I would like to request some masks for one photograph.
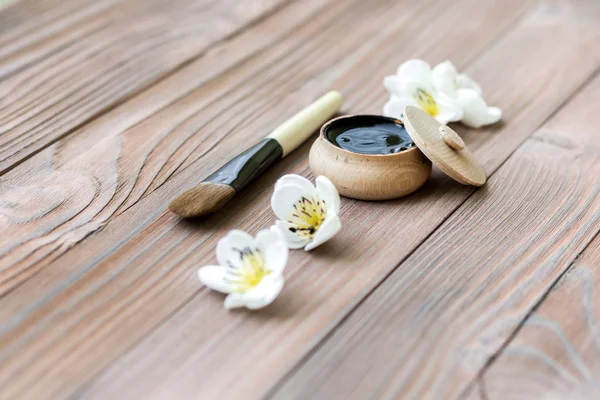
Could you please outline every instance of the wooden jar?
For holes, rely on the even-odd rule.
[[[330,127],[346,119],[359,118],[365,117],[350,115],[337,118],[330,121],[321,128],[320,135],[311,148],[309,156],[309,164],[315,174],[325,176],[333,182],[341,195],[362,200],[383,200],[401,197],[412,193],[421,187],[427,180],[431,173],[432,163],[416,146],[394,154],[360,154],[338,147],[328,139],[327,134]],[[391,118],[379,116],[372,116],[372,118],[384,119],[394,122]]]
[[[315,175],[323,175],[330,179],[341,195],[361,200],[384,200],[402,197],[412,193],[420,188],[430,176],[433,162],[445,173],[460,183],[478,186],[484,185],[486,178],[485,173],[457,133],[438,122],[428,114],[417,108],[409,106],[405,110],[404,126],[416,146],[393,154],[361,154],[341,148],[331,142],[328,136],[329,129],[336,124],[349,123],[350,119],[361,120],[370,119],[398,124],[403,124],[399,121],[381,116],[350,115],[337,118],[326,123],[321,129],[319,137],[310,149],[309,164]]]

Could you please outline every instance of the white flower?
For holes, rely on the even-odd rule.
[[[502,116],[501,110],[496,107],[489,107],[483,98],[481,87],[467,75],[463,73],[458,73],[454,65],[449,61],[443,62],[431,69],[430,65],[421,60],[413,59],[405,62],[399,67],[396,76],[389,76],[384,79],[384,85],[390,93],[390,99],[384,106],[383,112],[386,116],[402,119],[404,108],[408,105],[417,106],[436,118],[442,125],[454,121],[459,121],[468,126],[475,128],[498,122]]]
[[[473,89],[459,89],[457,92],[457,101],[464,110],[464,114],[461,122],[466,125],[473,128],[480,128],[480,127],[498,122],[502,116],[502,111],[496,107],[489,107],[483,98]]]
[[[384,105],[383,114],[389,117],[402,119],[405,107],[409,105],[419,107],[437,119],[440,123],[445,124],[452,121],[459,121],[463,116],[463,112],[457,101],[443,92],[437,90],[435,85],[431,68],[427,63],[421,60],[415,59],[403,63],[398,69],[396,75],[386,77],[384,80],[384,85],[391,95],[390,100]]]
[[[282,273],[287,263],[289,250],[280,234],[266,230],[260,231],[255,238],[241,230],[233,230],[218,242],[216,253],[219,265],[201,267],[198,272],[199,279],[205,286],[223,293],[228,293],[224,305],[226,309],[245,307],[249,309],[257,309],[267,306],[279,295],[284,283]]]
[[[445,61],[434,67],[432,73],[435,86],[438,91],[456,99],[463,111],[462,123],[473,128],[478,128],[485,125],[496,123],[501,119],[502,113],[500,109],[496,107],[489,107],[483,98],[481,87],[466,74],[459,74],[453,64],[449,61]]]
[[[463,73],[459,74],[452,62],[447,60],[435,66],[432,71],[433,80],[437,90],[453,98],[456,98],[457,91],[461,89],[473,89],[478,95],[482,95],[482,88],[466,74]]]
[[[271,201],[271,206],[278,219],[271,230],[281,232],[289,248],[296,249],[303,247],[307,251],[314,249],[334,236],[341,228],[341,222],[339,218],[340,198],[337,190],[330,180],[323,176],[316,177],[316,187],[307,179],[301,176],[292,174],[283,176],[277,181]]]

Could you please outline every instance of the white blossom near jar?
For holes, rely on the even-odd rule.
[[[400,65],[395,75],[385,77],[383,83],[390,95],[389,101],[384,105],[383,114],[388,117],[402,119],[405,107],[410,106],[418,107],[433,117],[442,124],[459,121],[465,125],[473,128],[477,128],[498,122],[502,116],[501,110],[496,107],[489,107],[483,97],[481,87],[470,77],[464,73],[459,73],[450,61],[445,61],[437,65],[432,69],[429,64],[422,60],[412,59]]]
[[[386,76],[383,82],[390,95],[390,100],[384,105],[383,114],[388,117],[402,119],[405,107],[412,106],[420,108],[432,116],[442,124],[461,120],[463,112],[457,101],[453,98],[438,90],[434,82],[432,71],[430,65],[421,60],[415,59],[406,62],[399,66],[396,75]]]
[[[338,233],[341,228],[341,222],[339,217],[340,199],[337,189],[329,179],[323,176],[316,177],[316,187],[307,179],[298,175],[290,174],[284,176],[277,181],[271,201],[271,206],[278,219],[271,229],[281,233],[289,248],[298,249],[303,247],[307,251],[311,250],[324,243]]]

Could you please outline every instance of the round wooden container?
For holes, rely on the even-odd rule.
[[[331,180],[342,196],[363,200],[384,200],[398,198],[412,193],[421,187],[430,176],[433,162],[445,173],[460,183],[478,186],[484,185],[486,178],[485,173],[457,133],[438,122],[428,114],[417,108],[409,106],[405,109],[404,126],[416,146],[405,150],[391,154],[362,154],[340,148],[329,140],[327,133],[333,126],[343,124],[353,126],[349,121],[383,121],[395,124],[404,123],[384,116],[354,115],[340,117],[327,122],[321,129],[319,137],[310,149],[309,164],[314,174],[325,176]]]
[[[404,151],[393,154],[362,154],[343,149],[335,145],[328,139],[327,134],[330,127],[350,119],[369,118],[389,121],[393,123],[401,123],[390,118],[379,116],[350,115],[334,119],[323,125],[319,137],[311,148],[309,156],[309,164],[315,174],[325,176],[331,180],[343,196],[364,200],[383,200],[401,197],[412,193],[423,185],[431,174],[432,163],[416,146]]]

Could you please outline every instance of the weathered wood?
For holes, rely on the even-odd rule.
[[[0,236],[0,293],[6,293],[89,234],[101,228],[111,217],[134,204],[143,194],[160,186],[185,163],[202,155],[202,141],[207,149],[221,142],[223,130],[217,129],[209,136],[204,133],[208,122],[221,124],[218,115],[258,87],[262,81],[254,82],[240,90],[230,99],[221,99],[231,88],[251,80],[252,75],[271,63],[277,62],[280,53],[273,53],[271,58],[247,61],[269,45],[289,34],[323,7],[323,2],[313,0],[294,5],[229,42],[215,48],[212,52],[140,96],[135,98],[66,139],[59,142],[4,176],[0,191],[0,226],[13,232],[10,236]],[[265,102],[253,105],[242,105],[241,113],[229,121],[235,124],[265,106]],[[234,74],[226,72],[238,63],[250,63],[241,73]],[[297,46],[298,40],[292,37],[284,48],[289,51]],[[281,27],[281,20],[289,20],[293,17],[295,22]],[[237,145],[230,143],[230,157],[235,153]],[[206,83],[223,73],[219,82]],[[296,107],[305,105],[299,98]],[[212,110],[204,110],[212,103]]]
[[[56,256],[88,234],[102,227],[111,217],[132,206],[143,196],[164,184],[168,178],[195,163],[195,169],[177,182],[177,189],[168,188],[166,203],[174,194],[192,185],[199,178],[198,173],[205,177],[225,160],[239,153],[239,142],[263,136],[270,126],[276,126],[316,96],[345,70],[352,67],[358,68],[354,63],[378,43],[381,50],[386,50],[386,42],[376,41],[349,53],[355,46],[351,40],[359,37],[365,31],[357,31],[356,36],[350,36],[336,54],[316,39],[299,49],[298,42],[313,35],[327,36],[329,20],[339,18],[342,12],[353,7],[353,3],[344,3],[333,8],[268,52],[252,58],[233,71],[226,71],[219,81],[203,86],[129,130],[124,129],[144,119],[171,90],[180,94],[193,75],[201,76],[208,73],[225,54],[235,54],[251,40],[266,36],[281,23],[276,21],[258,29],[248,37],[216,52],[221,57],[213,58],[169,82],[173,86],[164,86],[114,111],[112,118],[108,117],[85,129],[82,133],[59,143],[54,155],[50,150],[27,162],[5,177],[5,182],[14,185],[5,187],[4,202],[10,206],[14,197],[21,197],[20,208],[5,208],[5,214],[15,216],[6,224],[17,234],[1,238],[4,252],[2,289],[6,292],[51,261],[48,255]],[[272,106],[282,94],[276,90],[290,73],[290,65],[298,64],[298,60],[306,60],[299,66],[323,83],[319,86],[311,84],[286,97],[278,109]],[[99,183],[72,194],[71,186],[65,184],[64,171],[79,171],[80,179]],[[47,188],[58,193],[55,197],[69,199],[73,204],[53,209],[51,203],[34,201]],[[301,13],[303,8],[293,8],[277,18],[286,20],[293,15],[309,18],[312,12]],[[338,35],[346,36],[344,25],[348,18],[359,18],[357,10],[335,25]],[[297,80],[289,81],[288,92],[292,92],[304,83],[305,76],[299,76]],[[328,58],[322,58],[323,64],[316,65],[306,52],[315,52],[315,56],[331,53]],[[108,128],[121,134],[101,139]],[[380,55],[383,59],[396,51],[387,44],[387,52]],[[315,2],[303,2],[309,10],[314,11]],[[261,70],[266,70],[260,79],[250,79]],[[271,86],[266,85],[272,74],[278,76]],[[92,200],[78,198],[76,194],[92,196]],[[260,121],[251,116],[264,111]],[[338,43],[338,37],[331,35],[330,43]],[[390,41],[390,34],[384,31],[382,37]],[[153,205],[150,211],[155,215],[159,210]],[[68,269],[61,268],[59,274],[68,273]],[[149,108],[135,114],[143,105]],[[285,56],[289,65],[279,61]],[[372,86],[379,87],[376,76]],[[67,179],[75,181],[72,172]],[[224,131],[230,132],[226,137],[221,137]],[[405,12],[405,19],[413,15]],[[244,120],[243,129],[238,128]],[[41,279],[48,283],[47,276]]]
[[[77,22],[67,29],[46,30],[42,24],[41,32],[35,31],[21,39],[11,41],[4,48],[7,54],[0,61],[0,68],[8,74],[25,66],[26,68],[5,78],[0,83],[0,171],[4,171],[65,135],[92,118],[160,79],[174,69],[205,51],[216,42],[233,34],[253,21],[285,4],[288,0],[261,0],[240,2],[236,0],[178,0],[166,2],[159,1],[123,0],[117,6],[102,10],[118,0],[100,2],[92,8],[100,9],[97,15]],[[67,14],[58,21],[68,23],[72,14]]]
[[[600,293],[600,236],[596,238],[553,289],[537,311],[529,317],[517,335],[502,352],[500,356],[483,375],[489,400],[496,399],[510,400],[527,398],[536,399],[596,399],[600,392],[600,331],[599,327]]]
[[[403,201],[377,204],[345,201],[343,211],[346,227],[335,241],[310,258],[297,253],[292,254],[288,285],[278,302],[258,316],[245,314],[228,317],[222,316],[222,296],[203,292],[171,317],[164,325],[93,384],[91,392],[101,398],[108,395],[148,393],[165,394],[174,390],[183,395],[200,392],[209,397],[217,393],[252,393],[263,391],[263,379],[281,371],[281,364],[296,360],[322,337],[391,267],[389,260],[400,259],[409,252],[469,194],[437,176],[435,181],[424,191]],[[574,91],[597,66],[598,54],[591,55],[586,44],[576,50],[571,45],[555,46],[561,39],[579,44],[583,33],[588,34],[590,25],[582,26],[575,16],[565,21],[563,15],[572,12],[569,6],[556,10],[540,9],[476,64],[480,70],[492,69],[509,50],[514,58],[502,61],[509,70],[520,68],[523,75],[530,71],[527,87],[510,95],[504,90],[507,86],[515,88],[508,77],[483,81],[484,86],[493,98],[495,88],[504,94],[498,102],[507,112],[507,124],[496,136],[480,132],[489,140],[497,140],[499,152],[508,152],[510,144],[515,146],[561,103],[569,91]],[[214,261],[209,248],[215,244],[216,237],[193,249],[187,243],[173,244],[174,237],[168,234],[156,244],[162,246],[154,256],[168,249],[180,255],[186,249],[191,252],[172,266],[160,265],[171,281],[161,294],[160,302],[173,300],[175,287],[180,293],[183,286],[193,285],[195,266]],[[241,227],[253,232],[270,221],[269,212],[264,209],[269,194],[263,192],[277,175],[290,170],[286,164],[266,178],[264,183],[248,194],[249,200],[235,204],[232,214],[253,215],[254,219],[242,223]],[[578,53],[590,56],[587,72],[567,86],[547,86],[548,78],[561,71],[574,71],[569,60]],[[205,226],[206,231],[214,231],[217,238],[229,228],[240,225],[230,224]],[[148,233],[137,236],[136,241],[149,236],[151,229],[165,234],[167,222],[162,218],[160,224],[152,225]],[[364,238],[389,236],[403,240],[374,245]],[[562,67],[556,63],[557,48],[573,51],[566,59]],[[540,75],[550,58],[556,68],[545,76]],[[132,382],[149,381],[146,388],[133,388]],[[306,173],[305,164],[299,164],[290,171]],[[352,111],[364,111],[365,106],[359,103]],[[549,40],[547,47],[539,47],[543,37]],[[496,154],[480,153],[482,161]],[[522,76],[512,76],[517,81],[524,82]],[[537,49],[535,58],[530,55],[533,48]],[[152,255],[144,251],[143,256],[152,259]],[[544,25],[544,31],[532,28]],[[258,375],[246,375],[250,370]],[[301,351],[291,353],[295,347]]]
[[[59,212],[51,213],[52,209],[40,208],[33,200],[38,192],[31,190],[34,194],[31,201],[20,201],[23,205],[34,208],[26,208],[17,215],[33,215],[45,217],[31,221],[33,227],[24,227],[25,220],[19,220],[25,232],[42,232],[38,240],[30,240],[24,244],[24,248],[8,254],[4,259],[7,272],[4,283],[10,285],[11,270],[19,272],[21,265],[10,264],[24,260],[22,269],[31,274],[32,261],[38,261],[39,253],[47,255],[62,249],[89,232],[98,229],[114,214],[135,204],[144,193],[162,185],[166,179],[178,169],[185,169],[181,164],[199,160],[203,163],[200,167],[204,178],[216,166],[239,151],[239,141],[251,137],[258,138],[264,135],[267,128],[264,121],[273,121],[273,127],[309,101],[310,97],[320,93],[320,87],[309,87],[284,99],[280,108],[274,108],[258,122],[246,116],[272,107],[279,93],[267,94],[273,90],[270,86],[263,87],[265,79],[254,82],[249,78],[270,65],[278,69],[264,71],[267,77],[272,73],[284,74],[280,78],[287,79],[288,65],[279,65],[278,60],[288,52],[297,52],[298,40],[321,31],[325,37],[328,32],[323,30],[331,18],[337,18],[342,11],[352,8],[353,4],[349,3],[337,6],[285,41],[276,49],[253,59],[231,73],[227,72],[220,81],[197,90],[134,128],[123,133],[125,137],[105,140],[88,152],[77,158],[111,124],[110,120],[97,125],[83,134],[61,143],[53,160],[53,153],[43,152],[48,158],[36,158],[40,163],[27,162],[20,168],[8,174],[9,182],[19,183],[27,179],[42,181],[43,187],[55,188],[59,193],[64,187],[60,179],[61,172],[77,170],[85,172],[99,182],[99,192],[94,194],[94,204],[83,202],[74,207],[79,213],[73,221]],[[152,171],[166,170],[158,176],[154,173],[147,176],[139,169],[155,163],[147,155],[161,152],[151,147],[161,143],[175,140],[175,146],[166,146],[170,153],[161,156]],[[126,115],[143,101],[150,105],[157,101],[156,96],[169,87],[162,87],[163,91],[153,92],[151,96],[130,104],[123,110],[115,110],[119,117]],[[183,81],[174,80],[174,91],[187,82],[194,72],[201,75],[205,70],[214,67],[216,59],[207,64],[200,64],[201,68],[178,77]],[[267,29],[259,28],[253,35],[223,51],[234,53],[250,39],[264,36],[275,25],[269,24]],[[339,75],[337,68],[353,65],[347,63],[357,58],[357,53],[351,53],[349,60],[341,58],[342,66],[332,67],[331,73],[323,78],[331,80]],[[109,169],[95,161],[101,159],[112,163],[119,151],[121,160],[126,160],[121,171],[118,164]],[[5,239],[5,248],[11,250],[22,243],[22,235],[15,235]],[[219,100],[231,87],[248,81],[227,100]],[[178,182],[177,192],[190,185],[190,175]],[[345,18],[336,26],[338,34],[343,34]],[[296,8],[278,18],[299,14],[300,8]],[[149,150],[139,151],[145,138],[148,142]],[[164,202],[159,211],[152,205],[149,210],[154,215],[164,209]],[[242,129],[235,129],[244,118],[248,121]],[[169,188],[165,193],[169,196],[166,201],[173,197],[173,189]],[[226,138],[221,137],[223,130],[233,130]],[[182,142],[189,146],[183,151],[177,151]],[[316,41],[304,51],[315,51]],[[63,198],[79,200],[67,192]],[[137,227],[133,225],[127,227],[133,235]],[[320,65],[315,65],[312,71],[318,75]],[[320,51],[329,52],[328,47],[321,44]],[[9,190],[5,201],[10,204],[11,194]],[[359,12],[355,11],[349,17],[358,18]],[[127,121],[127,126],[136,124],[134,119]],[[51,274],[69,272],[63,268]],[[45,163],[51,163],[55,170],[51,171]],[[124,152],[122,142],[130,143]],[[26,196],[27,189],[20,191],[20,196]],[[255,93],[254,97],[244,100],[250,93]],[[292,84],[302,84],[304,77]],[[229,113],[218,116],[233,106]],[[296,56],[306,59],[304,52]],[[40,171],[40,175],[32,174],[32,170]],[[337,54],[326,60],[331,63]],[[183,124],[194,123],[190,129]],[[313,60],[307,59],[307,65],[311,65]],[[118,178],[113,172],[119,168]],[[296,63],[297,59],[291,58],[290,63]],[[142,112],[135,118],[144,118]],[[223,129],[223,120],[229,125]],[[43,247],[49,242],[49,251]],[[217,151],[207,152],[214,146]],[[303,3],[315,5],[316,1]],[[358,56],[365,54],[362,48]],[[279,85],[280,81],[274,81],[273,85]],[[125,238],[121,237],[113,246]],[[31,295],[30,286],[26,291]],[[236,114],[241,111],[249,114]],[[352,46],[352,41],[345,42]],[[198,177],[195,170],[193,176]],[[44,179],[50,171],[50,176]]]
[[[435,20],[418,8],[406,8],[404,3],[396,5],[401,12],[394,13],[386,4],[346,5],[324,12],[282,43],[223,76],[222,80],[197,91],[153,120],[154,124],[144,123],[135,128],[138,135],[124,154],[136,155],[137,144],[142,133],[163,135],[182,120],[189,118],[184,111],[219,97],[237,76],[256,75],[261,61],[280,69],[263,71],[261,81],[243,81],[241,92],[227,101],[216,102],[204,112],[207,116],[224,114],[203,129],[203,136],[191,136],[193,142],[204,146],[189,161],[187,153],[181,157],[188,166],[147,197],[142,196],[148,186],[141,185],[131,196],[131,189],[117,195],[132,202],[124,206],[115,201],[115,207],[125,210],[98,234],[66,253],[66,257],[46,266],[36,279],[27,282],[6,297],[2,307],[5,349],[3,366],[15,370],[35,357],[36,363],[11,380],[6,390],[14,393],[26,388],[32,393],[65,393],[77,387],[79,380],[91,376],[198,291],[195,271],[199,258],[212,259],[215,241],[222,232],[243,222],[229,217],[252,212],[245,206],[261,211],[247,228],[254,230],[271,222],[273,217],[265,207],[268,201],[268,189],[276,177],[304,158],[307,150],[294,154],[232,205],[232,215],[213,218],[210,226],[198,227],[191,223],[178,223],[169,213],[160,215],[172,194],[197,181],[237,150],[236,142],[264,134],[267,128],[284,119],[325,87],[340,87],[352,95],[349,109],[377,111],[385,100],[380,77],[392,71],[401,60],[425,52],[436,62],[451,56],[459,65],[476,54],[521,13],[522,2],[504,3],[501,7],[469,0],[464,5],[478,11],[480,23],[456,28],[463,15],[459,8],[450,13],[431,4],[419,5],[438,10]],[[294,354],[300,354],[322,328],[319,322],[332,320],[367,283],[393,262],[375,266],[375,271],[363,270],[338,298],[334,298],[324,320],[318,315],[315,302],[328,300],[324,292],[306,304],[313,318],[310,324],[290,338]],[[300,61],[315,53],[302,64],[296,58],[289,61],[304,73],[279,92],[270,86],[258,91],[255,86],[277,78],[288,81],[289,65],[278,65],[279,54],[298,51],[298,40],[310,42],[298,55]],[[210,322],[217,328],[230,321],[231,315],[223,314],[219,296],[208,296],[211,314],[223,316],[222,324],[217,320]],[[581,76],[574,74],[556,94],[535,105],[543,110],[558,101],[556,95],[567,93]],[[398,203],[377,206],[369,221],[374,223],[385,211],[395,210]],[[250,114],[267,110],[259,122],[242,115],[237,120],[230,118],[247,109]],[[259,392],[265,389],[247,377],[244,384],[229,389],[242,391],[245,386]],[[354,38],[377,32],[373,40],[356,47]],[[133,309],[142,305],[153,310],[140,322],[133,317],[142,315]],[[279,358],[268,367],[280,374],[287,359]],[[456,187],[447,181],[443,187],[455,201]],[[363,17],[369,9],[372,25],[354,23]],[[478,35],[469,48],[461,45],[465,38],[472,38],[475,31]],[[399,24],[380,31],[385,21],[395,21]],[[411,45],[397,48],[404,38],[414,39]],[[411,201],[426,200],[431,188]],[[454,27],[451,34],[440,28],[444,24]],[[235,129],[244,120],[249,122],[245,130]],[[363,232],[353,232],[352,241],[358,241]],[[123,242],[137,233],[138,237],[123,246]],[[65,375],[73,377],[70,383],[58,378]],[[299,88],[276,107],[278,100]],[[349,203],[348,213],[361,203]],[[447,197],[438,201],[441,206],[449,204]],[[85,346],[86,359],[77,357]],[[129,185],[135,185],[136,179],[123,179]],[[418,213],[428,206],[421,201]],[[285,336],[287,325],[277,331]],[[268,381],[270,375],[255,371]],[[216,150],[201,157],[213,145]],[[405,27],[401,23],[413,20],[413,24]],[[222,138],[223,131],[231,131],[227,138]],[[106,301],[114,301],[113,305],[104,308]],[[245,365],[239,364],[235,369],[240,372]],[[407,247],[418,243],[418,236]],[[28,380],[36,376],[36,385]],[[298,168],[306,171],[306,163]],[[110,143],[101,143],[108,150]],[[44,170],[41,162],[36,168]],[[152,174],[145,180],[152,182]]]
[[[487,394],[485,391],[485,386],[478,382],[477,383],[470,388],[469,388],[468,392],[466,392],[464,396],[460,397],[460,400],[490,400],[487,398]]]
[[[46,56],[78,41],[84,36],[99,28],[98,21],[102,20],[101,16],[117,9],[125,0],[101,0],[91,3],[86,0],[19,0],[9,8],[0,12],[0,79],[3,79],[28,65],[41,60]]]
[[[498,351],[539,300],[600,229],[600,149],[597,145],[597,126],[600,122],[600,116],[592,105],[600,101],[600,76],[520,148],[491,178],[486,186],[472,196],[371,294],[286,380],[272,397],[290,399],[345,399],[372,396],[382,398],[431,398],[452,399],[460,395],[494,353]],[[496,389],[497,398],[506,399],[503,380]],[[483,386],[489,391],[488,379]]]
[[[373,205],[349,202],[344,211],[349,214],[353,212],[358,215],[348,218],[347,228],[353,232],[345,232],[319,254],[326,261],[310,264],[315,261],[296,253],[290,272],[292,278],[298,278],[271,309],[251,316],[243,313],[234,316],[222,313],[220,296],[203,292],[154,335],[92,386],[92,393],[102,397],[108,392],[125,396],[131,388],[129,383],[135,376],[146,379],[159,378],[141,388],[139,393],[149,393],[154,389],[171,394],[169,383],[182,382],[181,394],[195,393],[201,383],[197,381],[200,371],[206,371],[205,380],[211,380],[212,367],[221,372],[226,370],[251,371],[258,375],[264,375],[267,367],[280,373],[282,365],[299,356],[323,334],[323,325],[327,329],[338,320],[357,293],[363,293],[393,266],[392,259],[399,260],[438,224],[469,193],[449,190],[443,199],[431,199],[439,190],[456,188],[437,176],[435,181],[422,193],[404,202]],[[194,274],[197,264],[212,260],[214,240],[203,242],[214,230],[209,226],[178,225],[167,215],[159,215],[172,193],[199,179],[197,175],[221,161],[215,158],[210,166],[200,165],[197,159],[190,160],[183,171],[150,196],[140,195],[142,202],[134,201],[119,210],[126,210],[101,233],[48,267],[43,277],[52,280],[54,275],[64,273],[57,268],[78,271],[58,285],[50,284],[46,298],[52,300],[41,313],[42,296],[34,303],[26,302],[28,307],[15,319],[10,319],[7,331],[20,323],[26,323],[40,317],[39,324],[33,329],[27,331],[16,329],[3,359],[19,359],[13,355],[22,350],[19,346],[26,342],[26,347],[16,365],[27,365],[26,358],[44,355],[41,367],[35,364],[33,372],[21,371],[19,386],[29,376],[48,371],[54,378],[67,369],[64,364],[84,368],[96,362],[105,363],[124,348],[111,349],[111,343],[126,347],[193,295],[198,289]],[[301,97],[277,108],[273,113],[293,109],[317,92],[320,84],[334,81],[344,85],[351,96],[351,110],[362,111],[369,108],[376,112],[381,105],[372,103],[382,92],[362,97],[377,84],[382,73],[393,70],[392,65],[409,56],[398,52],[396,61],[386,52],[381,60],[360,59],[359,54],[373,55],[373,48],[360,49],[349,60],[359,60],[359,64],[347,67],[348,60],[333,66],[334,71],[318,78],[300,91]],[[510,152],[519,140],[527,134],[534,124],[542,120],[591,70],[598,55],[592,52],[573,73],[539,95],[541,99],[519,92],[506,100],[515,102],[508,108],[510,117],[517,118],[519,108],[526,107],[524,112],[533,111],[532,121],[523,117],[519,125],[510,125],[501,131],[509,143],[499,147],[499,152]],[[533,19],[545,29],[538,35],[553,38],[551,31],[558,28],[554,44],[563,43],[565,48],[550,49],[546,46],[536,55],[544,60],[565,57],[576,57],[589,42],[577,47],[579,35],[588,28],[585,24],[578,29],[569,25],[567,29],[550,18],[550,27],[544,27],[546,20]],[[303,161],[304,153],[299,153],[257,184],[249,194],[234,205],[231,211],[250,215],[249,211],[263,210],[269,195],[265,191],[279,174],[289,170],[306,171]],[[366,243],[361,243],[369,233],[378,238],[385,229],[402,234],[416,232],[400,250],[384,248],[379,255]],[[543,73],[539,60],[527,60],[524,49],[531,50],[532,46],[520,45],[512,67],[524,64],[526,72],[537,68]],[[257,368],[250,363],[253,359],[239,361],[231,354],[260,354],[266,348],[269,358],[265,358],[266,367]],[[542,91],[544,79],[557,71],[567,71],[568,60],[560,60],[557,69],[534,78],[528,89]],[[255,219],[243,226],[253,231],[271,222],[272,217],[266,210]],[[220,228],[212,239],[216,239],[225,230],[239,224],[240,220],[223,223],[225,216],[210,220]],[[247,381],[242,382],[239,387],[227,388],[233,391],[249,387],[256,393],[262,392],[261,381],[251,383],[252,377],[244,377]],[[118,252],[102,260],[113,249],[135,233],[137,227],[147,227]],[[439,47],[427,48],[427,53],[442,57],[453,50],[442,42]],[[501,41],[502,47],[485,56],[487,62],[509,48],[514,49],[513,41]],[[539,26],[526,24],[510,38],[535,40],[537,34],[524,34],[522,30]],[[492,87],[492,97],[498,98],[501,85],[494,86],[489,78],[482,81],[485,88]],[[406,227],[397,226],[397,221],[385,221],[386,216],[413,219]],[[151,367],[164,369],[144,376],[147,360],[157,361]],[[359,69],[373,75],[365,83],[358,79]],[[259,123],[249,127],[251,138],[262,129]],[[79,372],[70,369],[73,387],[78,384]],[[462,46],[455,52],[464,56],[476,54]],[[10,300],[26,299],[26,291],[17,292]],[[206,341],[210,341],[222,353],[214,356]],[[85,276],[86,282],[77,281],[86,268],[95,268]],[[495,157],[498,163],[504,160],[490,151],[480,154]],[[215,123],[215,129],[233,129],[234,124],[221,126]],[[395,209],[401,204],[411,208],[405,213]],[[306,315],[314,317],[312,325],[298,323],[306,321]],[[233,359],[237,363],[229,367],[221,362]],[[347,246],[358,245],[357,249],[345,254]],[[419,216],[428,222],[423,228],[417,225],[423,221],[414,217]],[[373,225],[371,231],[360,228],[361,224]],[[268,97],[272,102],[281,97],[281,93]],[[326,268],[334,269],[327,275],[319,275]],[[92,252],[93,246],[100,244],[98,253]],[[325,292],[327,288],[338,289],[337,293]],[[591,29],[591,40],[596,40],[595,30]],[[87,253],[87,258],[81,262],[76,259]],[[285,325],[278,317],[289,317]],[[39,388],[50,378],[44,376]],[[232,378],[232,382],[222,382],[230,385],[239,383]],[[348,280],[348,269],[355,274]],[[523,76],[517,76],[514,82],[522,81]],[[491,138],[484,136],[479,145]],[[252,103],[239,104],[242,109]],[[356,271],[361,263],[364,271]],[[102,262],[97,265],[91,264],[96,260]],[[8,308],[15,307],[13,302],[8,304]],[[198,359],[208,354],[207,360]],[[383,43],[392,43],[387,37]],[[334,70],[340,68],[343,76]],[[154,219],[154,223],[148,226],[148,221]],[[81,342],[85,336],[90,342]],[[164,375],[168,376],[165,382],[161,381]],[[209,317],[204,320],[190,318]],[[117,377],[124,371],[128,375]],[[481,69],[490,68],[484,63]],[[227,111],[226,103],[220,106]],[[49,281],[40,279],[38,284]],[[466,26],[464,33],[471,32]],[[207,321],[214,326],[206,327]],[[81,295],[87,298],[80,302]],[[257,339],[266,339],[264,344]],[[380,65],[376,69],[371,63]],[[370,262],[381,262],[377,266]],[[427,29],[422,33],[431,34]],[[97,293],[91,293],[102,287]]]

